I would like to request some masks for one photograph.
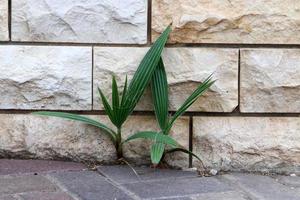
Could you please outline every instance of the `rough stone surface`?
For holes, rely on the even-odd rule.
[[[231,112],[238,104],[238,50],[234,49],[215,49],[211,48],[207,49],[199,48],[166,48],[163,54],[165,64],[168,77],[169,89],[170,110],[177,110],[185,100],[196,88],[201,82],[211,74],[214,73],[213,78],[218,80],[211,88],[208,92],[198,99],[190,109],[190,111],[198,111]],[[115,75],[119,84],[122,89],[126,75],[128,75],[128,80],[130,80],[148,48],[136,48],[102,47],[96,47],[94,50],[94,109],[103,109],[100,105],[99,96],[97,90],[98,85],[102,89],[107,96],[111,97],[111,75]],[[150,90],[148,90],[136,108],[138,110],[153,110]]]
[[[6,45],[0,47],[0,68],[1,72],[0,77],[0,109],[49,109],[72,110],[80,110],[91,109],[91,93],[92,53],[92,49],[88,47],[74,47],[52,46],[16,46]]]
[[[193,147],[194,151],[202,160],[207,167],[220,170],[274,172],[277,173],[300,173],[300,137],[298,133],[300,129],[300,117],[194,117],[193,126],[194,131],[193,136]],[[195,160],[194,165],[200,167],[199,163]]]
[[[8,0],[0,0],[0,41],[7,41],[9,39],[8,30]]]
[[[115,160],[115,150],[112,144],[106,135],[102,134],[96,129],[78,122],[69,121],[57,118],[44,117],[29,115],[10,115],[2,114],[0,117],[0,157],[14,157],[29,158],[52,159],[59,159],[79,161],[111,162]]]
[[[72,197],[63,192],[40,192],[36,193],[29,193],[20,195],[22,198],[22,200],[75,200]]]
[[[113,0],[102,1],[94,0],[66,0],[62,1],[58,0],[51,1],[39,0],[12,0],[12,40],[17,41],[61,42],[101,43],[146,43],[147,39],[147,0],[129,0],[125,1]]]
[[[240,110],[243,112],[280,112],[299,113],[300,111],[300,50],[292,49],[243,49],[241,52],[241,81]]]
[[[85,161],[110,163],[116,161],[116,155],[115,148],[109,138],[96,128],[77,122],[56,118],[28,115],[12,115],[2,114],[0,117],[0,157],[14,157],[29,158],[52,159],[65,159],[77,161]],[[150,148],[151,142],[146,140],[136,140],[124,145],[124,155],[127,160],[139,164],[150,164]],[[156,123],[155,117],[145,116],[131,116],[124,125],[122,132],[124,138],[139,131],[154,130],[158,130]],[[183,146],[188,148],[189,126],[189,118],[183,117],[176,122],[170,134]],[[188,167],[188,158],[187,154],[177,152],[169,155],[166,158],[167,163],[176,167]],[[106,116],[89,116],[100,121],[108,126],[113,127]]]
[[[293,0],[281,1],[283,0],[263,0],[259,1],[235,0],[153,0],[152,11],[152,37],[155,38],[172,22],[172,26],[173,32],[171,33],[170,42],[175,43],[248,43],[277,44],[300,44],[299,28],[298,27],[300,19],[299,11],[300,7],[300,2]]]

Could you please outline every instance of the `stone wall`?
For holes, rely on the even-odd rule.
[[[115,151],[110,141],[96,129],[80,123],[51,118],[34,116],[30,114],[33,110],[48,110],[67,111],[90,116],[109,123],[100,104],[96,89],[100,85],[106,95],[110,95],[111,75],[115,75],[119,83],[123,83],[126,75],[131,78],[139,62],[151,44],[165,28],[168,24],[172,23],[172,30],[167,47],[163,53],[169,82],[170,102],[170,110],[175,111],[196,87],[202,81],[213,72],[217,81],[206,94],[202,96],[176,124],[172,131],[172,135],[179,140],[181,144],[194,151],[203,161],[206,167],[219,170],[248,171],[259,171],[287,173],[300,173],[300,5],[300,1],[292,0],[263,0],[259,1],[237,0],[128,0],[124,1],[112,0],[103,1],[95,0],[0,0],[0,157],[11,157],[53,159],[67,159],[80,161],[112,163],[116,160]],[[151,94],[147,90],[133,115],[124,126],[125,137],[139,130],[152,130],[157,128],[151,102]],[[140,164],[149,163],[149,142],[135,141],[124,146],[125,155],[128,160]],[[198,162],[183,154],[175,154],[167,157],[167,161],[170,165],[179,167],[200,166]]]

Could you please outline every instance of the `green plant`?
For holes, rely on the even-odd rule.
[[[106,134],[107,134],[114,144],[117,151],[117,158],[123,158],[122,143],[122,126],[128,117],[133,111],[136,105],[140,99],[144,92],[144,91],[149,84],[161,57],[161,54],[167,40],[168,36],[170,32],[170,27],[167,27],[165,31],[161,35],[152,46],[143,58],[128,87],[127,86],[127,79],[126,77],[124,88],[122,93],[120,96],[118,89],[117,83],[114,77],[112,79],[112,105],[109,104],[105,96],[99,87],[98,89],[105,111],[109,118],[116,128],[116,131],[110,128],[102,123],[84,116],[79,115],[70,113],[58,112],[53,112],[45,111],[35,112],[32,114],[57,117],[78,121],[94,126],[102,130]]]
[[[164,154],[179,151],[189,154],[195,157],[200,160],[198,156],[194,154],[177,143],[173,138],[169,136],[170,131],[175,121],[196,101],[215,81],[212,81],[212,76],[210,76],[200,84],[196,90],[192,93],[175,113],[173,116],[169,116],[168,105],[168,87],[167,78],[162,58],[161,58],[151,80],[151,89],[153,97],[154,104],[154,108],[157,121],[161,130],[160,132],[151,131],[147,131],[139,132],[129,137],[125,142],[136,139],[140,138],[153,140],[154,142],[151,146],[151,160],[154,165],[158,164],[161,160]],[[165,145],[172,147],[166,150]]]

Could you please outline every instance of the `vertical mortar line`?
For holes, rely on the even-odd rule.
[[[191,151],[192,153],[193,149],[193,116],[191,116],[193,115],[189,116],[189,151]],[[193,167],[193,159],[192,155],[189,154],[189,168]]]
[[[152,18],[152,0],[148,0],[148,13],[147,18],[148,16],[147,23],[147,44],[150,45],[151,45],[151,34]]]
[[[8,0],[8,29],[9,41],[11,41],[11,32],[12,29],[11,26],[12,28],[11,23],[12,19],[11,21],[12,17],[12,1],[10,0]]]
[[[91,76],[91,96],[92,94],[91,98],[92,102],[92,106],[91,110],[95,109],[94,108],[94,46],[92,46],[92,57],[91,55],[92,59],[92,63]]]
[[[239,47],[238,52],[238,105],[237,109],[238,108],[237,110],[239,111],[240,114],[240,82],[241,82],[240,78],[241,74],[240,76],[241,72],[240,74],[241,68],[241,52]]]

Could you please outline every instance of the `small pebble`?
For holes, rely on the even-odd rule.
[[[210,174],[214,176],[218,174],[218,171],[215,169],[211,169],[210,172]]]
[[[184,168],[183,171],[191,171],[192,172],[197,171],[197,168],[195,167],[191,168]]]
[[[291,177],[296,177],[298,175],[294,174],[290,174]]]

